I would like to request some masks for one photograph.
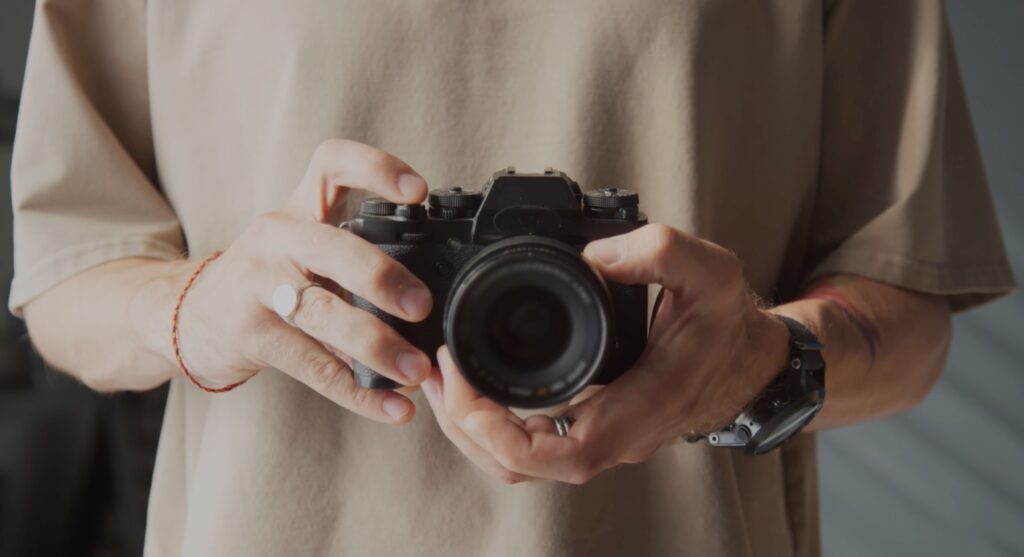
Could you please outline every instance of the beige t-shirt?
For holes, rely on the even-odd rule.
[[[749,282],[759,294],[781,301],[793,298],[808,280],[826,273],[851,273],[946,297],[957,311],[993,298],[1013,286],[971,128],[940,2],[863,2],[800,0],[749,3],[660,0],[372,1],[50,0],[38,2],[13,168],[17,272],[10,301],[13,311],[59,281],[96,264],[127,256],[175,257],[186,247],[195,258],[229,245],[255,215],[279,205],[296,186],[316,145],[330,136],[355,139],[393,152],[417,168],[433,186],[481,184],[495,169],[559,167],[588,188],[610,185],[637,189],[651,221],[667,223],[733,249],[744,262]],[[550,482],[506,486],[484,475],[442,435],[419,392],[413,396],[422,411],[404,428],[376,424],[342,410],[281,373],[269,369],[232,393],[210,396],[175,378],[171,386],[152,490],[146,549],[148,556],[312,555],[525,556],[687,555],[716,556],[816,555],[820,553],[814,435],[804,434],[766,456],[754,457],[697,443],[666,446],[645,464],[619,466],[582,487]]]

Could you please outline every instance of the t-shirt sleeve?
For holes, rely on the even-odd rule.
[[[18,316],[24,304],[66,278],[103,262],[129,257],[176,258],[183,250],[182,234],[175,215],[158,188],[147,91],[145,2],[56,0],[37,2],[14,148],[12,171],[15,271],[9,302],[10,310]]]
[[[831,4],[826,15],[824,38],[824,88],[820,180],[812,224],[809,263],[804,284],[832,272],[859,275],[911,290],[946,296],[954,312],[1003,296],[1016,286],[1006,255],[969,116],[957,63],[941,2],[880,2],[840,0]]]

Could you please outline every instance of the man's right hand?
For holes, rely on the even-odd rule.
[[[284,207],[257,217],[241,236],[203,271],[185,298],[179,317],[180,352],[191,373],[202,383],[214,387],[244,380],[268,366],[290,375],[337,404],[363,416],[386,423],[406,423],[414,414],[414,404],[398,392],[357,387],[349,365],[353,358],[401,384],[416,385],[430,374],[430,359],[375,316],[349,305],[342,296],[315,285],[303,291],[291,326],[272,310],[272,293],[282,283],[298,288],[310,283],[309,272],[324,277],[397,317],[412,322],[423,320],[432,308],[431,294],[425,285],[401,264],[361,238],[326,221],[331,209],[342,206],[347,189],[362,189],[397,203],[421,203],[428,191],[425,181],[404,162],[378,149],[352,141],[328,140],[317,149],[302,181]],[[199,262],[194,260],[180,267],[171,280],[176,288],[160,287],[166,308],[166,294],[179,290]],[[160,353],[173,359],[166,330]],[[133,319],[153,319],[133,308]],[[328,210],[320,212],[322,194]],[[149,303],[136,301],[133,306],[150,307]]]

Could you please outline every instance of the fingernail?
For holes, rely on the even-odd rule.
[[[404,288],[400,298],[400,305],[405,313],[412,317],[418,317],[423,316],[429,313],[431,309],[432,297],[429,291],[424,287],[417,285],[409,285]]]
[[[425,193],[426,188],[426,184],[422,177],[415,174],[405,173],[400,175],[397,182],[398,188],[402,195],[407,199],[417,199],[422,198]]]
[[[383,403],[383,410],[393,419],[398,420],[405,416],[409,411],[409,405],[405,400],[395,397],[386,399]]]
[[[591,242],[585,249],[585,255],[599,261],[604,264],[609,265],[614,263],[621,259],[624,246],[624,242],[621,238],[613,237]]]
[[[412,352],[401,352],[396,359],[396,363],[399,370],[406,379],[411,383],[416,383],[425,375],[429,372],[430,363],[425,355]]]

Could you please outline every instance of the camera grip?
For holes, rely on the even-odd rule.
[[[376,372],[357,361],[353,361],[352,368],[357,385],[363,388],[378,390],[393,390],[401,386],[394,381]]]
[[[381,390],[391,390],[401,387],[398,383],[376,372],[357,360],[353,360],[352,369],[357,385],[363,388]],[[371,313],[392,327],[396,327],[402,321],[381,310],[365,299],[353,295],[352,306]]]
[[[482,248],[475,245],[460,245],[454,248],[449,245],[410,243],[406,244],[377,244],[377,247],[403,265],[426,284],[432,293],[433,301],[431,312],[424,320],[414,323],[408,322],[385,312],[367,300],[354,295],[351,302],[354,307],[367,311],[378,318],[431,358],[433,365],[437,364],[435,356],[437,348],[443,344],[443,316],[445,303],[455,272]],[[352,367],[358,386],[374,389],[395,389],[402,385],[377,373],[358,361],[353,361]]]

